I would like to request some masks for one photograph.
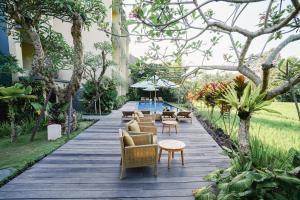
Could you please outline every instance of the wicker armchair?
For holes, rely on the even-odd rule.
[[[139,132],[131,130],[130,125],[136,120],[133,120],[129,121],[129,122],[125,124],[125,127],[128,132],[128,133],[133,134],[149,134],[149,133],[153,134],[153,141],[156,145],[158,140],[157,137],[157,127],[152,124],[154,123],[150,122],[137,122],[138,125],[140,130]]]
[[[139,116],[137,112],[135,111],[133,115],[133,119],[137,120],[139,122],[152,122],[154,126],[155,120],[155,115],[149,114],[143,114],[143,116]]]
[[[124,130],[119,129],[119,135],[121,147],[121,172],[120,179],[121,179],[125,176],[126,170],[127,168],[131,168],[148,166],[152,166],[154,169],[154,176],[157,176],[157,172],[158,150],[158,146],[157,144],[153,144],[153,139],[152,134],[141,134],[137,135],[133,134],[130,134],[133,140],[135,145],[133,146],[125,146],[123,136],[124,138],[123,131]]]

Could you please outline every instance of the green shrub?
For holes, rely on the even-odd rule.
[[[49,103],[48,114],[49,122],[55,124],[63,124],[65,121],[65,112],[68,108],[68,104],[64,103]]]
[[[283,115],[277,115],[264,112],[260,112],[252,116],[252,122],[250,128],[250,139],[252,160],[255,166],[286,169],[289,165],[288,154],[289,150],[293,148],[300,152],[300,137],[299,133],[300,123],[296,120],[297,116],[296,111],[292,109],[293,103],[281,105],[283,103],[273,102],[270,108],[277,108]],[[222,128],[226,134],[226,129],[219,112],[215,112],[211,119],[209,109],[204,104],[199,102],[194,104],[195,108],[195,116],[199,116],[203,119],[210,119],[210,123],[216,128]],[[239,121],[237,118],[234,122],[235,112],[232,110],[230,117],[226,118],[225,121],[228,125],[231,119],[232,133],[227,133],[233,141],[237,141],[237,129]],[[293,116],[295,118],[286,118]]]
[[[4,122],[0,123],[0,138],[9,137],[10,135],[10,129],[11,131],[10,127],[10,124],[7,122]]]
[[[114,109],[118,109],[122,107],[128,100],[129,99],[125,96],[118,96],[115,101],[114,108]]]
[[[32,119],[26,120],[28,119],[24,120],[23,120],[18,123],[17,123],[16,127],[16,131],[17,135],[20,135],[31,134],[33,129],[34,129],[35,123],[36,122]],[[6,138],[10,136],[10,124],[8,122],[4,122],[0,124],[0,138]],[[42,122],[42,128],[46,127],[45,126]]]
[[[102,114],[107,114],[111,112],[111,111],[114,107],[117,96],[118,95],[115,81],[109,78],[105,77],[102,81],[101,83],[100,90],[101,95],[100,99],[101,111]],[[81,104],[82,112],[85,113],[95,113],[95,101],[98,109],[99,106],[99,102],[97,98],[96,100],[96,87],[92,82],[88,81],[83,85],[83,88],[81,96]]]
[[[134,88],[129,87],[128,92],[128,96],[129,100],[135,101],[139,101],[141,96],[138,90],[140,89]]]
[[[214,189],[210,189],[212,186],[202,188],[195,191],[195,196],[196,200],[208,199],[213,200],[248,200],[253,199],[276,200],[298,200],[300,195],[300,182],[299,153],[292,150],[292,162],[295,164],[293,169],[287,170],[275,169],[271,170],[266,168],[257,168],[253,166],[252,161],[245,157],[244,157],[239,153],[226,149],[228,154],[232,158],[230,167],[226,170],[218,170],[205,177],[206,180],[215,182]]]
[[[21,121],[19,125],[17,126],[18,128],[17,127],[18,133],[19,135],[30,134],[31,134],[35,126],[36,121],[35,123],[35,121],[31,119],[32,120],[25,120]]]

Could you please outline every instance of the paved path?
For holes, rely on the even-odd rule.
[[[228,163],[227,157],[221,155],[221,149],[207,133],[201,125],[194,119],[192,124],[183,122],[179,124],[179,134],[175,135],[161,134],[161,124],[157,123],[159,129],[158,134],[159,140],[169,138],[173,138],[186,142],[185,159],[185,166],[181,167],[180,154],[175,154],[175,158],[172,162],[172,166],[169,172],[167,168],[167,156],[164,151],[159,168],[159,174],[157,178],[153,177],[151,168],[145,168],[131,169],[127,170],[127,176],[124,180],[119,180],[120,170],[119,164],[120,160],[120,146],[118,138],[118,129],[122,127],[121,119],[121,111],[114,111],[110,115],[102,117],[99,121],[72,140],[67,143],[4,186],[0,190],[0,199],[109,199],[141,199],[145,200],[149,199],[160,200],[193,200],[192,189],[209,184],[203,180],[203,176],[219,167],[226,167]],[[136,102],[129,102],[120,110],[131,110],[135,109]]]

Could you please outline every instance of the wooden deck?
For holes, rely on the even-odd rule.
[[[163,152],[161,163],[159,165],[158,177],[152,177],[152,168],[140,168],[127,170],[127,177],[122,180],[119,179],[120,171],[120,146],[118,138],[118,129],[122,127],[120,111],[115,111],[111,114],[106,116],[89,128],[84,131],[74,139],[70,141],[1,188],[0,189],[0,199],[115,199],[129,199],[190,200],[194,199],[191,190],[209,184],[203,180],[203,177],[215,169],[228,166],[228,158],[221,154],[222,150],[208,134],[195,118],[193,124],[186,122],[179,123],[179,135],[174,133],[170,136],[167,134],[161,134],[161,123],[156,123],[159,128],[158,134],[159,140],[174,138],[182,141],[186,143],[185,158],[185,166],[181,166],[180,154],[176,154],[170,170],[167,169],[167,153]],[[129,102],[120,110],[131,110],[135,109],[136,102]]]

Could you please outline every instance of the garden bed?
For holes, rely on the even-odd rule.
[[[217,143],[221,148],[226,147],[232,149],[236,149],[234,143],[230,138],[229,136],[224,133],[223,129],[219,128],[215,128],[209,121],[204,119],[201,115],[196,116],[197,119],[202,125],[205,129]]]

